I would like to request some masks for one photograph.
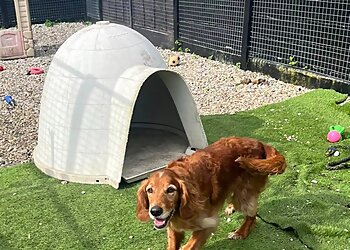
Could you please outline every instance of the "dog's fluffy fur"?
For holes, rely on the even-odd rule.
[[[263,191],[268,179],[268,175],[283,173],[286,167],[285,158],[274,148],[257,140],[248,138],[229,137],[223,138],[201,150],[172,162],[164,169],[154,173],[147,179],[143,181],[137,193],[137,216],[140,221],[147,221],[150,217],[154,222],[155,229],[167,228],[168,236],[168,249],[178,250],[184,237],[184,231],[193,231],[192,235],[188,242],[180,249],[200,249],[205,243],[207,239],[216,229],[219,223],[218,214],[227,199],[229,204],[225,211],[228,215],[236,211],[241,211],[245,216],[244,222],[238,230],[229,233],[228,238],[233,239],[245,239],[256,223],[258,196]]]

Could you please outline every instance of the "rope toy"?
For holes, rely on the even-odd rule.
[[[337,170],[350,168],[350,163],[348,163],[350,160],[350,156],[349,156],[337,161],[330,162],[327,164],[326,165],[326,169],[329,170]],[[334,156],[339,155],[339,153],[338,149],[342,149],[350,151],[350,146],[332,146],[328,148],[325,153],[326,157]]]

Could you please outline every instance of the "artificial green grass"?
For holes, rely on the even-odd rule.
[[[230,241],[226,239],[226,234],[238,226],[244,218],[239,214],[233,214],[229,223],[222,213],[220,227],[207,243],[206,249],[277,249],[306,249],[305,245],[315,250],[330,249],[342,250],[350,248],[350,209],[346,207],[350,200],[350,170],[328,171],[324,167],[327,160],[323,154],[329,145],[325,139],[329,126],[339,124],[346,127],[346,132],[340,144],[349,145],[350,139],[350,105],[339,106],[335,103],[345,96],[329,90],[316,90],[301,96],[278,104],[270,105],[251,111],[230,115],[207,116],[201,117],[210,143],[221,137],[232,135],[254,137],[276,146],[287,157],[288,169],[284,174],[270,177],[270,184],[260,199],[259,216],[257,227],[246,240]],[[139,223],[135,217],[135,194],[139,184],[125,185],[118,190],[102,185],[87,185],[70,183],[64,186],[58,180],[48,177],[35,168],[34,164],[26,164],[0,170],[0,249],[166,249],[166,231],[153,231],[151,223]],[[347,156],[347,152],[342,152],[342,157]],[[316,180],[318,184],[313,184],[311,180]]]

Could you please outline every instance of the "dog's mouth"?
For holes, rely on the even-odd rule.
[[[165,219],[161,218],[155,218],[154,221],[154,228],[158,230],[163,229],[166,227],[167,227],[168,224],[173,215],[175,210],[174,209],[169,213],[168,217],[164,218]]]

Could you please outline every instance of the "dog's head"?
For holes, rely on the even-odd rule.
[[[142,182],[137,193],[137,218],[141,221],[146,221],[151,218],[154,222],[154,229],[161,229],[166,228],[177,209],[181,216],[186,208],[188,197],[187,189],[183,182],[171,171],[167,170],[163,170],[153,174],[147,179]]]

